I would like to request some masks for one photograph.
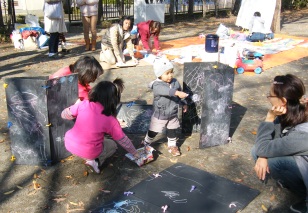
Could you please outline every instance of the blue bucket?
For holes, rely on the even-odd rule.
[[[208,34],[205,39],[205,51],[209,53],[216,53],[218,52],[219,40],[219,36],[215,34]]]

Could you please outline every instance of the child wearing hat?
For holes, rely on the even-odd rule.
[[[174,68],[171,62],[165,58],[160,58],[155,60],[153,66],[155,74],[157,78],[155,81],[151,82],[149,86],[153,91],[154,95],[153,108],[153,112],[149,129],[142,144],[147,145],[152,143],[156,135],[160,132],[166,127],[168,131],[166,131],[168,142],[168,152],[175,156],[181,155],[180,151],[176,144],[177,140],[176,133],[176,129],[180,127],[178,116],[178,106],[181,102],[181,99],[185,98],[189,95],[181,91],[181,86],[177,80],[173,76],[173,70]],[[183,100],[183,112],[186,112],[187,108],[186,102]]]

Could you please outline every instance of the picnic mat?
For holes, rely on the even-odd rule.
[[[278,34],[275,34],[275,39],[262,42],[255,42],[239,41],[232,39],[220,39],[219,44],[223,46],[230,45],[235,45],[240,51],[244,48],[264,54],[263,67],[263,71],[279,65],[285,64],[298,59],[308,56],[308,38],[297,37]],[[192,50],[193,57],[192,61],[197,62],[201,62],[200,55],[200,50],[205,52],[205,38],[200,38],[197,36],[193,37],[189,37],[180,39],[161,42],[162,49],[167,56],[171,60],[180,57],[182,53],[187,53],[187,51]]]

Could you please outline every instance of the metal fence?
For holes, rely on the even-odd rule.
[[[123,1],[125,0],[112,0],[114,1],[107,0],[103,0],[102,5],[102,19],[105,20],[116,19],[122,16],[134,16],[134,0]],[[75,2],[77,0],[65,0],[64,6],[65,12],[69,14],[69,19],[70,23],[81,22],[81,18],[80,11]],[[211,11],[215,10],[215,0],[194,0],[194,4],[193,11],[195,13],[203,13],[204,8],[207,11]],[[188,13],[188,0],[175,0],[175,10],[174,10],[176,14],[183,14]],[[227,9],[231,9],[233,6],[235,0],[217,0],[217,6],[218,10]],[[169,6],[170,8],[169,1],[171,0],[159,0],[165,3],[165,14],[169,15]],[[202,6],[205,2],[205,7]],[[153,0],[149,0],[151,1],[149,3],[153,2]]]
[[[16,18],[14,4],[18,3],[17,2],[12,0],[0,0],[0,27],[8,27],[13,26],[16,21]]]

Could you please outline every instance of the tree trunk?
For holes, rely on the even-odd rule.
[[[4,27],[4,25],[2,13],[2,8],[1,4],[2,4],[1,0],[0,1],[0,27]]]
[[[271,27],[273,32],[275,33],[280,32],[281,28],[281,22],[280,18],[281,10],[281,0],[276,0],[276,5],[273,19]]]
[[[170,0],[170,3],[169,12],[172,23],[176,22],[175,21],[174,6],[174,0]]]
[[[102,0],[99,0],[98,7],[98,22],[101,23],[99,22],[104,21],[103,13]]]
[[[193,16],[194,8],[194,0],[189,0],[188,5],[188,14],[190,17]]]
[[[206,16],[206,10],[207,12],[206,4],[206,0],[202,0],[203,4],[202,6],[203,14],[202,13],[204,19]]]
[[[218,18],[218,0],[214,0],[215,10],[215,17]]]

